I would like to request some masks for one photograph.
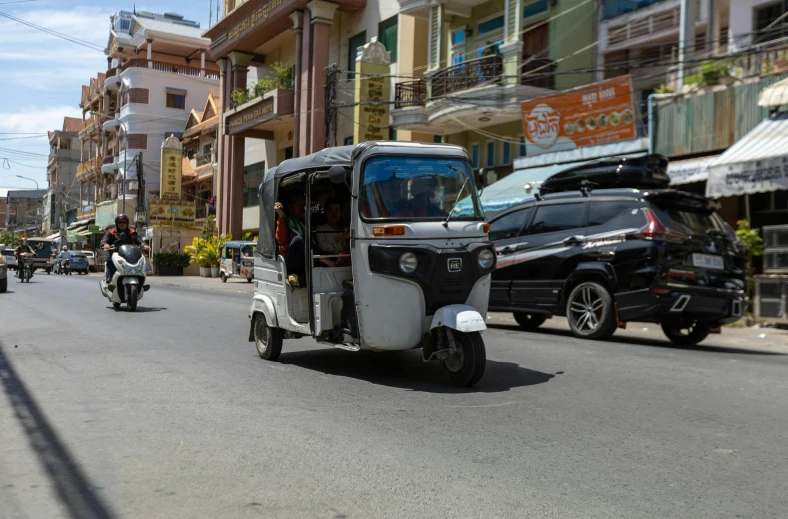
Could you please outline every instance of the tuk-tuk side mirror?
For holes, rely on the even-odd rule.
[[[347,179],[347,170],[342,166],[336,165],[331,167],[328,171],[328,177],[331,182],[335,184],[342,184],[346,183]]]
[[[476,174],[476,178],[477,188],[479,196],[480,196],[486,186],[486,176],[484,168],[480,168]]]

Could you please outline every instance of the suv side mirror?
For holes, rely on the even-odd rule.
[[[342,184],[346,183],[347,178],[347,170],[342,166],[336,165],[331,167],[328,171],[328,177],[330,181],[334,184]]]

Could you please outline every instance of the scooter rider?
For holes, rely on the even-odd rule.
[[[16,257],[18,263],[17,264],[21,266],[20,258],[22,254],[29,253],[35,256],[36,254],[34,250],[28,245],[27,238],[21,238],[19,246],[17,246],[14,252],[14,256]],[[21,268],[17,267],[17,274],[21,279],[22,272]]]
[[[144,244],[143,240],[138,234],[135,229],[129,226],[129,219],[127,215],[123,214],[118,214],[115,219],[115,227],[107,232],[101,241],[103,248],[108,249],[113,246],[132,245],[136,245],[141,247],[146,251],[150,250],[148,245]],[[106,273],[106,281],[110,290],[114,290],[114,285],[110,282],[116,270],[115,266],[110,255],[107,260],[105,269]]]

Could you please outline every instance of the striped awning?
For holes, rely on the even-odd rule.
[[[758,105],[764,107],[776,107],[788,105],[788,77],[765,88],[760,92],[759,97]]]
[[[710,163],[706,193],[708,197],[715,198],[788,189],[788,112],[777,112],[768,117],[716,159]]]

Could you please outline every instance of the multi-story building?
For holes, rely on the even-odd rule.
[[[194,200],[196,207],[196,218],[198,225],[210,214],[215,214],[215,205],[210,204],[214,191],[214,177],[218,167],[218,133],[220,122],[220,104],[219,93],[215,90],[208,98],[204,107],[200,111],[193,109],[184,129],[182,142],[184,151],[183,182],[183,194],[186,200]]]
[[[243,231],[258,230],[257,188],[266,170],[289,157],[306,155],[334,143],[341,144],[354,135],[354,118],[352,105],[357,50],[376,37],[392,55],[391,74],[397,74],[397,41],[399,36],[398,5],[395,0],[383,0],[374,3],[363,0],[338,0],[332,3],[321,0],[284,2],[280,0],[225,0],[222,5],[222,18],[204,34],[212,40],[211,56],[220,60],[222,122],[219,149],[220,159],[217,208],[220,231],[240,236]],[[337,77],[335,104],[327,107],[325,97],[326,70],[332,63],[345,70]],[[326,124],[327,108],[332,114]]]
[[[112,198],[118,197],[117,209],[133,214],[143,200],[159,191],[159,167],[161,146],[165,138],[174,135],[180,137],[193,107],[201,107],[210,93],[218,87],[219,69],[209,50],[210,40],[202,37],[199,23],[187,20],[181,14],[120,11],[112,16],[107,54],[109,67],[103,87],[115,100],[114,110],[111,101],[105,109],[109,112],[102,114],[102,131],[119,134],[118,148],[102,158],[100,154],[90,159],[103,163],[101,171],[112,174],[114,181],[109,193]],[[142,153],[144,187],[142,193],[138,193],[140,186],[137,175],[136,159]]]
[[[6,215],[7,229],[17,233],[26,233],[29,235],[36,235],[40,233],[41,225],[44,214],[44,198],[47,194],[47,189],[34,189],[32,190],[8,190],[6,198],[7,205],[6,210]]]
[[[78,134],[82,120],[65,116],[62,128],[48,133],[50,148],[50,153],[47,168],[48,191],[45,201],[45,212],[42,224],[42,231],[46,236],[61,229],[61,223],[68,225],[75,219],[79,205],[79,185],[76,181],[76,175],[80,160],[80,142]]]
[[[7,228],[7,222],[10,216],[6,214],[9,210],[9,206],[7,200],[7,196],[8,188],[0,188],[0,232],[5,232]]]
[[[401,36],[399,80],[396,85],[392,122],[401,138],[459,144],[468,149],[476,168],[484,167],[491,182],[510,173],[515,158],[525,154],[521,102],[589,83],[594,80],[594,2],[578,3],[565,0],[466,0],[454,2],[440,2],[433,0],[399,0],[402,28],[409,27],[409,36]]]

